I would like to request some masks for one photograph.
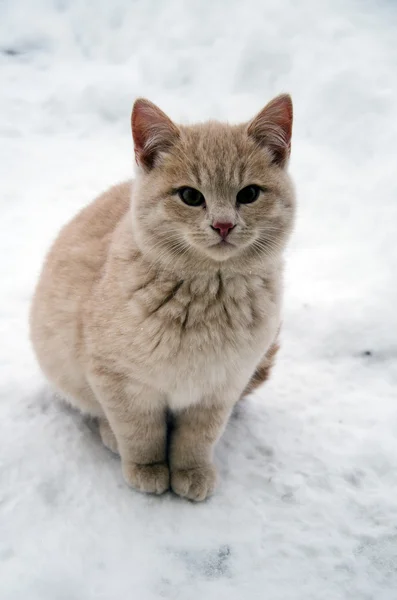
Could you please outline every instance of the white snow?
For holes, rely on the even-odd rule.
[[[5,600],[180,599],[197,600],[395,600],[397,596],[397,234],[397,4],[391,0],[112,0],[1,0],[0,5],[0,155],[1,259],[0,336],[0,599]],[[216,452],[221,479],[214,498],[198,506],[168,495],[161,498],[142,496],[123,485],[119,461],[102,447],[96,434],[81,417],[53,400],[28,344],[27,314],[30,298],[46,249],[61,225],[97,193],[131,174],[133,153],[128,121],[133,98],[145,94],[175,118],[184,121],[211,118],[248,119],[279,91],[291,91],[296,106],[292,169],[299,195],[299,216],[288,259],[282,350],[272,379],[258,394],[239,406]]]

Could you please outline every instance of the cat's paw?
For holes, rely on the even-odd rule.
[[[148,493],[161,494],[169,489],[169,481],[170,479],[168,466],[164,463],[158,463],[146,465],[141,465],[134,463],[123,463],[123,471],[124,477],[127,483],[139,491]]]
[[[171,488],[179,496],[198,502],[204,500],[212,494],[214,490],[216,481],[216,471],[214,466],[210,464],[190,469],[180,469],[171,472]]]

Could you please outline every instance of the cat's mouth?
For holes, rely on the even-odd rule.
[[[219,239],[217,240],[212,240],[208,243],[203,244],[201,239],[201,244],[195,243],[197,240],[193,240],[192,246],[204,252],[205,254],[213,259],[222,261],[227,259],[231,256],[236,254],[239,250],[241,246],[238,242],[227,239]]]
[[[211,249],[225,251],[229,250],[236,249],[236,244],[230,241],[223,239],[215,243],[210,246]]]
[[[236,252],[238,246],[234,243],[230,241],[221,239],[221,240],[216,242],[212,244],[208,247],[208,252],[214,259],[219,260],[225,260]]]
[[[221,247],[233,247],[236,245],[231,242],[225,239],[221,239],[216,245],[216,246]]]

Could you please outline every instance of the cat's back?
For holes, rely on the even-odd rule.
[[[111,236],[118,223],[128,210],[130,199],[131,182],[126,182],[113,186],[84,208],[68,223],[63,227],[48,254],[46,264],[52,264],[56,263],[60,270],[56,275],[60,276],[65,273],[65,269],[73,270],[74,264],[79,263],[79,274],[82,274],[80,269],[92,271],[94,275],[98,269],[102,267],[107,254]],[[84,278],[90,273],[84,272]]]
[[[35,297],[40,296],[44,293],[54,295],[65,292],[65,286],[87,286],[95,280],[105,261],[113,231],[129,209],[131,182],[125,182],[109,189],[84,208],[68,223],[63,227],[48,253],[36,291]]]
[[[52,353],[70,356],[79,352],[81,311],[89,296],[94,282],[99,277],[106,259],[112,235],[119,222],[129,210],[131,182],[128,181],[112,187],[79,212],[70,222],[63,227],[47,255],[33,299],[30,318],[31,339],[42,367],[46,371],[44,364]]]

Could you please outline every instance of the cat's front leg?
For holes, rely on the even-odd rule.
[[[139,491],[150,493],[161,494],[169,489],[169,471],[167,463],[166,448],[167,424],[164,398],[155,390],[135,383],[128,379],[98,368],[89,380],[103,408],[111,428],[116,438],[118,451],[121,457],[123,474],[127,483]]]
[[[212,462],[213,450],[227,423],[232,407],[229,403],[223,405],[215,402],[209,402],[195,405],[177,412],[173,415],[173,424],[170,443],[169,459],[171,474],[171,488],[177,495],[196,501],[205,500],[214,490],[216,479],[216,469]]]

